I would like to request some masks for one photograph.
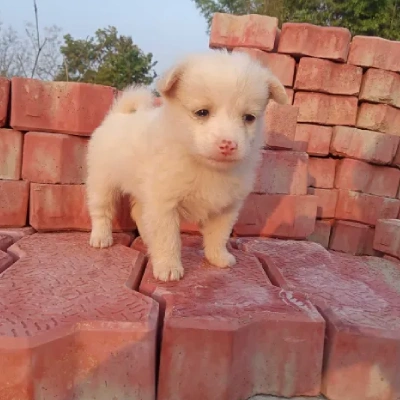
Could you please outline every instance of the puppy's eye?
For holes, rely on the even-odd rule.
[[[244,122],[249,123],[253,122],[256,118],[254,115],[250,114],[245,114],[243,117]]]
[[[203,109],[196,111],[195,114],[196,115],[199,117],[204,117],[202,118],[209,116],[209,111],[205,109]]]

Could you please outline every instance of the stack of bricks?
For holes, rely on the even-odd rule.
[[[380,255],[381,247],[374,245],[375,225],[379,219],[398,219],[400,204],[398,191],[400,180],[400,152],[399,146],[400,128],[400,43],[373,37],[352,36],[345,28],[322,27],[300,23],[285,23],[280,31],[276,18],[256,15],[236,16],[217,13],[213,19],[210,42],[211,48],[226,48],[233,51],[245,51],[270,68],[286,87],[293,106],[281,107],[280,119],[284,122],[270,146],[288,149],[286,155],[274,151],[263,173],[271,179],[283,185],[289,174],[297,178],[303,169],[300,163],[295,166],[294,158],[305,160],[304,152],[308,153],[308,194],[318,198],[317,217],[314,231],[308,238],[334,250],[359,255]],[[277,107],[273,103],[268,110],[267,123],[274,125]],[[298,112],[296,130],[293,137],[292,118],[294,112]],[[290,194],[303,195],[304,183],[300,192],[296,192],[300,186],[291,186]],[[291,163],[283,164],[280,159],[292,156]]]

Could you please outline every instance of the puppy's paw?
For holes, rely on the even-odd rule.
[[[110,232],[102,232],[92,231],[91,233],[90,240],[90,244],[92,247],[99,248],[105,248],[109,247],[113,244],[113,240],[112,233]]]
[[[230,253],[225,249],[219,251],[207,252],[206,250],[206,257],[207,259],[211,264],[220,268],[225,268],[230,267],[236,264],[236,260],[235,256]]]
[[[184,270],[183,266],[179,263],[170,263],[172,264],[168,264],[161,266],[153,266],[153,274],[154,278],[164,282],[172,281],[176,281],[180,280],[183,276],[184,274]]]

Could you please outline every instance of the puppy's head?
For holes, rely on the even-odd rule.
[[[251,155],[252,151],[258,150],[262,136],[265,108],[270,98],[281,104],[287,103],[287,96],[284,88],[277,78],[267,69],[244,53],[229,53],[225,51],[211,51],[207,53],[191,56],[167,72],[158,82],[158,90],[164,98],[165,110],[173,119],[178,127],[175,134],[188,145],[189,150],[193,155],[212,166],[225,167],[235,165]]]

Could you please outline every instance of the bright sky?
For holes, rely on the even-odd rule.
[[[63,33],[69,33],[75,38],[84,38],[94,33],[96,29],[112,25],[117,27],[119,33],[132,36],[135,43],[145,52],[152,52],[158,63],[156,67],[157,74],[162,72],[182,56],[192,51],[201,51],[208,48],[208,38],[206,32],[206,23],[204,19],[199,13],[192,0],[69,0],[65,1],[57,0],[37,0],[39,12],[39,22],[42,27],[46,26],[57,25],[62,28]],[[10,25],[19,32],[23,32],[24,22],[34,22],[33,0],[3,0],[0,9],[0,20],[6,25]]]

